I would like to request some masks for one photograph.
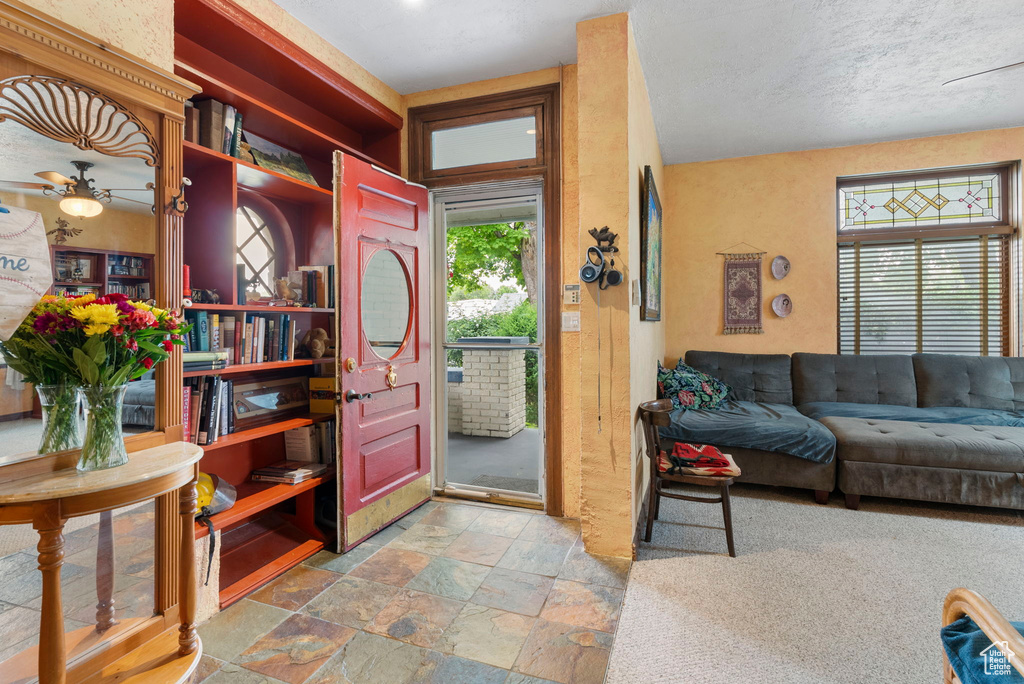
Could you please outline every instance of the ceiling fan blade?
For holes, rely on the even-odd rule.
[[[54,171],[44,171],[33,174],[39,177],[58,185],[74,185],[76,182],[59,173]]]
[[[132,202],[148,206],[150,206],[154,203],[151,201],[142,201],[115,195],[111,195],[110,197],[124,201]]]
[[[118,192],[116,191],[125,192],[125,191],[132,192],[153,192],[153,188],[103,188],[102,191],[109,192]]]
[[[985,74],[1020,66],[1024,66],[1024,61],[1014,63],[978,72],[968,75],[952,79],[943,83],[942,86],[948,85],[952,83],[964,80]]]
[[[15,181],[10,181],[0,180],[0,184],[7,186],[20,188],[41,190],[46,189],[53,189],[53,186],[45,184]]]

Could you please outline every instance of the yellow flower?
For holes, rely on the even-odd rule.
[[[107,326],[101,332],[105,332],[111,326],[119,322],[119,313],[115,304],[106,304],[104,305],[93,305],[85,307],[75,307],[71,312],[71,316],[77,320],[89,326]],[[87,335],[92,334],[99,334],[87,332]]]
[[[86,336],[90,336],[99,335],[107,332],[111,326],[107,324],[94,324],[86,325],[84,329]]]
[[[94,293],[90,293],[83,296],[76,298],[72,300],[74,307],[81,307],[91,303],[96,299],[96,295]]]

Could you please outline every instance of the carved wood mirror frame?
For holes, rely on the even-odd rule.
[[[0,125],[24,125],[40,135],[112,156],[140,158],[155,170],[156,256],[154,263],[153,293],[159,307],[182,308],[182,213],[174,199],[181,194],[183,170],[182,148],[185,100],[199,90],[190,83],[121,52],[13,0],[0,0]],[[130,452],[183,438],[180,350],[176,349],[170,360],[158,366],[155,430],[125,439]],[[38,457],[9,467],[36,471],[66,467],[77,462],[77,452]],[[99,125],[62,115],[69,100],[75,101],[79,111],[94,111]]]

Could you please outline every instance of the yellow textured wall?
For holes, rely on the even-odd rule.
[[[596,283],[582,287],[581,324],[581,365],[588,378],[581,391],[581,409],[585,417],[581,449],[581,519],[584,543],[591,553],[621,556],[632,555],[632,442],[630,317],[632,312],[627,284],[599,291]],[[577,23],[579,212],[581,231],[604,226],[619,234],[617,265],[630,263],[631,170],[628,146],[630,98],[629,60],[630,28],[627,15],[619,14]],[[581,232],[580,262],[587,246],[594,244],[590,237]]]
[[[102,249],[115,249],[128,252],[155,253],[156,243],[156,218],[150,214],[121,211],[108,207],[98,216],[86,219],[71,217],[60,211],[58,202],[54,199],[33,195],[5,192],[0,192],[0,201],[10,206],[14,206],[41,213],[47,232],[57,227],[56,218],[64,218],[72,228],[81,228],[83,233],[66,241],[65,246],[71,248],[76,247]],[[55,236],[48,236],[49,243],[54,244]]]
[[[629,192],[628,253],[629,261],[628,276],[631,293],[640,296],[638,281],[642,278],[640,225],[643,200],[643,178],[645,165],[651,165],[656,188],[661,189],[664,185],[662,160],[645,80],[633,36],[630,31],[628,56],[629,94]],[[665,321],[641,321],[640,316],[640,305],[631,304],[629,314],[630,336],[630,407],[632,411],[642,402],[656,398],[656,375],[655,360],[663,358],[665,349]],[[633,438],[633,451],[631,480],[633,484],[633,529],[641,507],[649,478],[649,469],[644,438],[638,424],[634,423]]]
[[[154,65],[169,71],[173,68],[173,0],[23,0],[27,5],[93,36],[102,42],[121,49]]]
[[[689,349],[768,353],[816,352],[835,353],[837,346],[836,177],[1024,159],[1024,128],[1012,128],[863,145],[666,166],[661,198],[666,215],[664,257],[668,267],[665,292],[666,354],[671,363]],[[723,335],[723,265],[717,253],[742,240],[766,252],[763,275],[763,303],[764,335]],[[791,273],[782,281],[773,280],[769,270],[770,260],[779,253],[790,258]],[[794,313],[781,320],[770,309],[772,298],[783,292],[791,295]]]

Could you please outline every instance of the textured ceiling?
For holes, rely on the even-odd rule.
[[[370,5],[353,0],[277,0],[287,10],[399,92],[407,93],[575,62],[575,22],[627,9],[631,15],[666,164],[842,145],[1020,125],[1024,122],[1024,68],[1017,68],[942,87],[943,81],[1024,59],[1020,38],[1024,23],[1024,1],[889,0],[385,0]]]

